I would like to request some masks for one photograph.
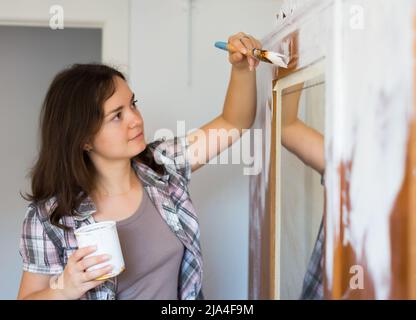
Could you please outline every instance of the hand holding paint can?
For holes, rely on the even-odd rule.
[[[98,278],[95,280],[104,280],[118,275],[125,270],[125,265],[120,244],[115,221],[105,221],[96,223],[81,227],[74,232],[78,243],[78,247],[82,248],[90,246],[96,246],[97,250],[86,257],[96,256],[105,254],[111,256],[110,260],[103,263],[97,264],[87,269],[87,271],[93,271],[99,269],[108,264],[113,265],[113,269],[112,272]]]

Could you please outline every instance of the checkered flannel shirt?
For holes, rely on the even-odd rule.
[[[185,250],[181,264],[179,278],[178,299],[185,300],[202,299],[202,257],[200,247],[200,231],[195,209],[191,201],[188,189],[191,173],[191,168],[187,156],[188,143],[185,137],[168,140],[163,139],[154,141],[148,145],[157,163],[162,164],[165,170],[165,174],[160,175],[144,164],[132,160],[132,165],[137,175],[141,180],[145,190],[166,223],[184,245]],[[51,275],[62,273],[70,255],[78,249],[74,231],[84,225],[95,223],[92,214],[97,210],[91,198],[88,195],[76,210],[77,215],[63,217],[60,222],[70,227],[70,231],[66,231],[51,224],[49,217],[57,205],[55,197],[41,203],[29,203],[23,225],[19,251],[23,261],[23,270],[28,272]],[[117,277],[109,279],[102,284],[86,293],[81,299],[96,300],[116,300],[117,284]]]

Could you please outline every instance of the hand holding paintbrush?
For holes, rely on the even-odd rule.
[[[228,43],[224,42],[216,42],[215,45],[218,48],[230,52],[230,62],[233,63],[232,59],[238,59],[240,60],[244,57],[241,55],[247,56],[248,61],[250,70],[258,66],[259,61],[270,63],[276,65],[280,67],[287,68],[288,59],[285,55],[270,51],[259,49],[261,47],[261,43],[257,40],[250,36],[240,33],[229,39]]]

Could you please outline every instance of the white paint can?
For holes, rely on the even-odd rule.
[[[78,243],[78,247],[82,248],[90,246],[97,246],[97,250],[86,257],[96,256],[98,255],[107,254],[111,255],[111,260],[98,264],[87,269],[87,271],[92,271],[103,267],[109,264],[114,266],[114,267],[111,273],[104,275],[95,280],[104,280],[118,275],[125,270],[125,265],[120,244],[115,221],[105,221],[101,222],[95,223],[76,229],[75,234]]]

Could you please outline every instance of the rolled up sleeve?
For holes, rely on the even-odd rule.
[[[42,223],[39,218],[38,209],[35,204],[29,204],[23,223],[20,241],[19,252],[23,261],[23,270],[28,272],[46,274],[58,274],[63,271],[63,267],[61,264],[59,256],[59,252],[54,244],[50,239],[45,231]]]
[[[157,146],[156,155],[159,161],[163,163],[170,173],[176,174],[179,178],[183,180],[186,185],[189,184],[191,177],[191,167],[188,156],[188,152],[189,144],[187,141],[186,136],[182,137],[175,137],[171,139],[164,141]]]

